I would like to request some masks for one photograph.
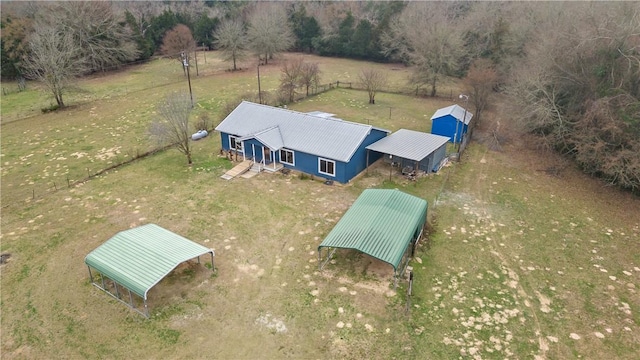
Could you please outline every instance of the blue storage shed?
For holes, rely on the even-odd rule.
[[[431,130],[432,134],[444,136],[448,137],[450,142],[459,143],[467,131],[468,127],[473,115],[464,108],[455,104],[448,107],[437,110],[431,118],[432,123]]]
[[[283,167],[341,183],[347,183],[368,166],[380,158],[380,154],[367,157],[366,147],[388,135],[389,131],[362,124],[345,121],[334,117],[330,114],[320,112],[304,113],[243,101],[214,129],[220,132],[222,148],[226,151],[236,152],[238,156],[260,164],[264,170],[276,170]]]

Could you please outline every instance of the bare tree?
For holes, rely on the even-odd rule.
[[[22,64],[26,78],[36,79],[44,83],[52,93],[59,107],[65,107],[63,96],[71,80],[83,73],[86,67],[77,44],[73,39],[73,35],[42,21],[36,21],[33,33],[30,37],[28,43],[29,52]]]
[[[280,90],[282,91],[289,103],[293,102],[295,99],[296,90],[299,85],[302,72],[303,61],[301,58],[288,62],[284,63],[281,69],[281,75]]]
[[[369,104],[375,104],[375,97],[378,91],[380,91],[387,83],[387,77],[382,71],[373,69],[363,69],[359,75],[359,80],[367,90],[369,97]]]
[[[222,52],[226,60],[231,60],[233,63],[233,71],[237,70],[236,61],[245,57],[248,41],[244,26],[244,25],[240,19],[236,19],[232,20],[224,20],[214,32],[214,43]]]
[[[539,136],[540,143],[574,158],[584,172],[604,178],[621,187],[640,192],[640,133],[638,104],[640,100],[640,57],[638,53],[638,35],[640,31],[640,11],[630,3],[597,3],[586,5],[578,3],[563,3],[555,9],[556,13],[540,17],[539,33],[527,46],[527,56],[514,70],[512,81],[507,88],[514,116],[525,129]]]
[[[498,74],[494,67],[488,59],[478,59],[473,63],[466,76],[463,80],[466,91],[470,96],[472,102],[475,108],[475,123],[479,122],[481,118],[481,115],[488,105],[492,92],[498,81]]]
[[[190,29],[186,25],[178,24],[172,29],[166,32],[163,38],[163,43],[161,47],[161,51],[162,53],[178,60],[183,68],[183,72],[186,74],[186,65],[188,61],[189,53],[194,50],[196,45]]]
[[[161,102],[157,105],[157,112],[159,117],[152,122],[150,129],[150,134],[153,140],[158,144],[162,146],[174,146],[187,157],[188,164],[192,165],[192,153],[189,120],[189,116],[192,110],[191,102],[189,94],[182,92],[176,92],[168,95],[165,101]]]
[[[114,4],[130,14],[135,21],[136,30],[140,35],[145,36],[146,32],[151,26],[151,20],[156,16],[162,12],[162,4],[157,2],[149,1],[124,1],[122,2],[115,2]]]
[[[311,86],[317,86],[320,81],[320,71],[319,67],[317,63],[303,63],[301,68],[300,81],[300,85],[304,87],[306,91],[306,95],[309,96],[309,90]]]
[[[138,56],[139,52],[131,31],[127,26],[123,25],[124,19],[116,15],[110,2],[79,1],[67,2],[55,2],[51,7],[47,6],[43,7],[40,12],[43,17],[49,24],[54,25],[63,31],[72,35],[74,40],[78,45],[81,55],[85,60],[90,71],[105,70],[133,60]]]
[[[163,43],[161,47],[161,51],[162,53],[171,57],[176,57],[180,60],[182,60],[182,55],[187,54],[195,49],[196,44],[190,29],[185,24],[179,24],[170,30],[167,31],[163,38]]]
[[[256,56],[263,60],[265,65],[276,54],[290,48],[294,42],[294,37],[289,27],[286,11],[282,5],[277,3],[258,3],[250,17],[248,35],[251,48]]]
[[[450,7],[456,4],[427,2],[411,2],[398,17],[394,18],[390,27],[390,32],[381,37],[384,54],[412,63],[416,72],[411,80],[417,85],[428,84],[431,88],[431,96],[435,96],[437,92],[437,85],[442,76],[451,75],[458,67],[459,62],[463,55],[462,37],[455,21],[455,12]]]

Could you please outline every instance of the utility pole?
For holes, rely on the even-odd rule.
[[[191,105],[192,109],[194,107],[194,103],[193,99],[192,90],[190,79],[190,75],[188,57],[188,53],[183,59],[183,64],[187,71],[188,82],[190,95]]]
[[[261,90],[260,77],[259,66],[260,68],[260,63],[258,63],[257,69],[258,83],[258,87],[259,103],[262,104]]]

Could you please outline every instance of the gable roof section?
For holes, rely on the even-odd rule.
[[[378,152],[416,161],[421,161],[449,141],[449,137],[414,131],[405,129],[401,129],[396,132],[366,147],[366,149]]]
[[[142,298],[147,299],[147,292],[181,263],[207,253],[214,254],[212,250],[154,224],[148,224],[120,232],[94,250],[85,257],[85,263]]]
[[[283,147],[293,150],[344,162],[348,162],[372,129],[372,126],[350,122],[330,117],[323,117],[244,101],[235,109],[214,129],[244,138],[255,137],[274,150],[278,150]],[[275,133],[270,132],[261,134],[264,129],[277,128],[280,135],[281,143],[273,140],[270,136]],[[266,137],[257,138],[262,135]]]
[[[433,120],[447,115],[451,115],[459,121],[462,121],[465,116],[465,109],[455,104],[448,107],[442,108],[437,110],[431,118]],[[464,119],[464,124],[468,125],[473,116],[472,112],[466,111],[466,119]]]
[[[396,271],[407,248],[413,239],[416,230],[421,228],[426,221],[427,207],[427,202],[423,199],[407,194],[396,189],[365,189],[354,203],[319,246],[319,250],[323,247],[354,249],[390,264]]]
[[[278,126],[274,126],[267,129],[254,134],[250,135],[240,138],[240,140],[246,140],[252,138],[256,139],[271,149],[276,151],[284,147],[284,145],[280,131]]]

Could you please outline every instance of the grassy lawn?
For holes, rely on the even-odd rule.
[[[81,81],[84,97],[70,97],[71,109],[45,115],[28,108],[41,95],[22,93],[2,97],[2,252],[12,254],[8,263],[1,266],[2,358],[254,358],[440,359],[461,358],[635,359],[640,351],[640,200],[583,177],[570,166],[555,177],[541,170],[557,165],[561,160],[514,140],[493,152],[482,142],[473,142],[460,163],[452,163],[438,174],[410,182],[378,164],[349,184],[329,186],[293,175],[263,173],[251,179],[220,180],[219,176],[233,164],[217,155],[221,140],[216,134],[195,143],[194,167],[187,167],[185,157],[175,150],[165,151],[97,177],[79,186],[66,189],[66,178],[77,179],[151,146],[145,134],[156,104],[167,92],[187,87],[180,68],[168,59]],[[407,310],[406,282],[393,292],[391,267],[355,252],[337,251],[335,260],[319,273],[316,248],[364,188],[397,188],[429,200],[430,234],[411,263],[415,276],[413,297]],[[215,250],[217,273],[188,263],[180,266],[149,293],[151,318],[147,321],[90,285],[84,256],[119,231],[146,223],[157,224]],[[342,118],[394,130],[401,128],[427,131],[432,112],[450,102],[380,93],[372,106],[363,92],[340,88],[289,106],[298,111],[324,110]],[[209,52],[199,63],[203,75],[192,80],[200,112],[210,112],[215,118],[226,100],[256,89],[254,70],[230,73],[216,56]],[[327,81],[355,79],[363,62],[308,57],[319,64]],[[262,86],[274,90],[279,78],[277,65],[261,68]],[[399,87],[409,70],[374,64],[389,69]],[[49,191],[55,181],[61,190]],[[502,121],[501,114],[486,115]]]

